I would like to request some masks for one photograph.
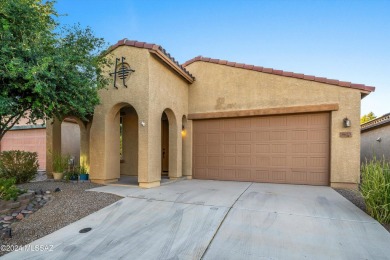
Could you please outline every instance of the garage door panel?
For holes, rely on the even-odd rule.
[[[255,144],[255,153],[262,154],[262,153],[266,153],[266,154],[270,153],[270,146],[272,145],[268,144]]]
[[[254,138],[255,138],[254,141],[257,142],[268,142],[270,139],[270,135],[269,131],[257,131],[256,133],[255,131]]]
[[[294,115],[292,116],[288,116],[287,119],[287,126],[289,127],[296,128],[298,127],[307,128],[308,124],[308,119],[307,115]]]
[[[326,143],[310,143],[309,145],[309,149],[310,153],[313,153],[326,154],[328,150],[328,146],[330,146]]]
[[[237,132],[236,135],[236,141],[242,141],[251,142],[252,138],[251,140],[251,132]]]
[[[223,159],[224,165],[229,166],[235,166],[236,164],[236,157],[234,156],[224,156]]]
[[[251,153],[251,144],[240,144],[236,145],[236,152],[239,154],[246,154],[250,155]]]
[[[310,129],[308,133],[308,140],[325,140],[329,135],[329,129]]]
[[[223,153],[226,154],[235,154],[236,152],[236,145],[234,144],[227,144],[223,145]]]
[[[236,140],[236,133],[234,132],[226,132],[228,133],[223,133],[223,138],[224,142],[235,142]]]
[[[287,175],[287,179],[286,179],[288,183],[301,184],[307,183],[307,171],[303,169],[299,170],[300,169],[296,169],[291,171],[291,174]]]
[[[207,150],[207,154],[218,154],[218,155],[222,153],[222,147],[224,147],[220,144],[216,143],[211,143],[207,146],[206,152]]]
[[[236,130],[236,126],[237,120],[233,119],[225,119],[224,118],[223,123],[224,130],[231,130],[235,131]]]
[[[221,140],[221,135],[218,133],[208,133],[206,136],[206,143],[219,143],[221,142],[220,138]]]
[[[257,169],[253,171],[252,171],[251,175],[250,180],[253,180],[259,182],[268,182],[270,179],[269,175],[270,173],[268,169]]]
[[[292,130],[291,133],[291,139],[289,140],[307,140],[308,138],[308,131],[303,129],[304,130]]]
[[[251,120],[253,128],[269,128],[270,124],[270,118],[268,117],[252,117]],[[235,118],[234,120],[236,120]]]
[[[270,182],[286,182],[286,180],[287,170],[272,170],[271,173],[270,178]]]
[[[232,180],[265,182],[322,185],[329,185],[329,113],[317,113],[313,114],[290,115],[259,117],[203,120],[194,120],[194,153],[193,158],[194,178],[207,179]]]
[[[291,152],[294,154],[304,153],[304,154],[308,152],[308,144],[304,143],[292,143],[291,146]]]
[[[287,166],[287,161],[288,161],[287,157],[277,156],[272,156],[271,160],[272,164],[272,166],[280,167],[284,167]]]
[[[308,166],[308,158],[304,157],[292,157],[292,167],[297,168],[307,168]]]
[[[274,153],[279,153],[286,154],[288,151],[288,145],[286,144],[272,144],[271,147],[271,152]]]
[[[329,126],[329,115],[327,114],[311,114],[308,116],[309,120],[309,124],[313,126],[319,126],[321,127],[325,126]]]
[[[194,154],[198,155],[202,154],[206,154],[207,148],[207,146],[205,145],[194,145]]]
[[[197,133],[197,135],[195,139],[194,140],[194,145],[205,145],[207,144],[206,140],[206,136],[207,136],[205,133],[193,131]]]
[[[277,128],[281,128],[281,127],[285,128],[287,125],[287,117],[285,116],[280,116],[276,117],[270,117],[270,127]]]
[[[271,158],[268,154],[267,156],[256,156],[255,158],[256,162],[256,166],[261,167],[267,167],[271,166]]]
[[[315,168],[323,168],[321,169],[327,168],[328,162],[328,161],[327,157],[311,157],[308,161],[308,167]]]
[[[252,125],[251,120],[250,118],[243,118],[243,119],[239,121],[240,122],[236,124],[236,127],[239,129],[250,129]]]
[[[211,167],[215,166],[219,166],[221,165],[220,160],[220,156],[214,156],[210,155],[206,157],[207,159],[207,166],[211,166]]]
[[[282,142],[287,140],[287,131],[283,130],[279,130],[277,131],[271,132],[270,135],[270,141],[278,142]]]
[[[219,168],[209,168],[208,167],[207,172],[208,179],[217,179],[215,180],[221,179],[222,175],[221,177],[219,173],[220,172]]]

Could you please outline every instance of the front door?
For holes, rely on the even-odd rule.
[[[162,137],[161,141],[162,141],[161,145],[162,151],[161,150],[162,162],[162,175],[168,175],[169,167],[169,124],[167,119],[163,118],[162,123]]]

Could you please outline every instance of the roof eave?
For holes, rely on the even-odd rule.
[[[175,63],[170,59],[161,51],[160,52],[159,48],[152,48],[154,49],[149,49],[149,52],[156,55],[159,58],[168,65],[176,72],[182,77],[189,83],[193,83],[195,79],[187,74],[188,73],[184,73],[183,70],[178,67],[176,63]]]
[[[117,48],[122,46],[126,46],[146,49],[151,53],[155,54],[159,58],[176,72],[186,81],[190,84],[194,82],[195,78],[193,75],[192,75],[183,67],[176,61],[173,60],[175,59],[168,54],[160,45],[152,44],[143,42],[133,41],[125,39],[121,39],[117,43],[113,45],[108,48],[108,53],[112,52],[113,51]]]
[[[354,83],[321,77],[312,76],[299,73],[289,72],[281,70],[277,70],[270,68],[266,68],[259,66],[249,65],[241,63],[231,62],[224,60],[214,59],[198,56],[185,62],[182,66],[186,67],[193,63],[200,61],[214,64],[227,66],[237,68],[249,70],[259,72],[281,76],[285,77],[289,77],[299,79],[332,85],[340,87],[350,88],[360,90],[363,98],[369,94],[375,91],[375,87],[371,86],[367,86],[363,84],[356,84]]]

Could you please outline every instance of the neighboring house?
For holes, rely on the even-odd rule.
[[[39,170],[46,170],[46,155],[47,151],[46,146],[46,126],[44,122],[39,122],[34,125],[28,124],[28,120],[22,119],[17,125],[7,132],[0,143],[0,151],[16,150],[20,150],[34,152],[38,152]],[[71,119],[65,119],[61,126],[62,130],[62,136],[61,140],[62,144],[62,153],[72,155],[77,163],[79,162],[80,152],[80,132],[77,123]]]
[[[93,120],[87,123],[78,122],[80,127],[81,159],[89,165],[91,181],[98,183],[116,182],[122,175],[137,176],[140,187],[159,187],[163,174],[173,179],[183,177],[202,179],[321,185],[356,188],[360,178],[360,100],[376,88],[358,84],[209,58],[199,56],[181,65],[159,45],[144,43],[123,39],[109,49],[118,64],[108,72],[116,80],[100,92],[101,104],[96,107]],[[47,126],[47,148],[55,151],[59,150],[60,124],[55,121]],[[52,157],[47,156],[47,168],[50,173]]]
[[[382,159],[384,156],[387,161],[390,161],[390,113],[389,113],[361,125],[361,163],[363,163],[367,160],[371,160],[374,156],[378,159]]]

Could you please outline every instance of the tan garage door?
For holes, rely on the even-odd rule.
[[[309,114],[238,118],[201,120],[194,120],[193,153],[193,170],[194,178],[201,179],[230,180],[262,182],[320,185],[329,185],[329,124],[329,113],[315,113]]]

